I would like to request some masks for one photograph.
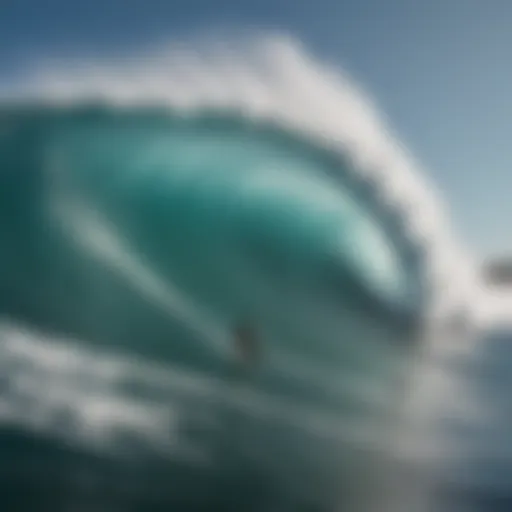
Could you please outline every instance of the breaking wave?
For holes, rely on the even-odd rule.
[[[429,186],[368,99],[348,77],[315,60],[291,39],[271,37],[243,43],[168,47],[129,59],[67,62],[30,70],[25,84],[3,92],[0,112],[0,308],[4,321],[0,336],[2,378],[7,390],[0,404],[1,421],[69,444],[119,454],[154,452],[187,467],[219,467],[219,457],[235,464],[262,467],[279,489],[302,489],[306,502],[339,504],[332,478],[344,471],[367,478],[373,463],[347,463],[347,449],[357,461],[361,450],[380,452],[387,446],[401,400],[399,390],[418,345],[418,329],[425,320],[445,316],[477,294],[472,263],[458,245]],[[233,357],[232,328],[241,318],[257,328],[265,362],[254,383],[234,386],[229,364]],[[227,449],[227,438],[236,431],[235,448]],[[175,484],[174,497],[191,486]],[[295,447],[309,443],[313,447],[304,454]]]

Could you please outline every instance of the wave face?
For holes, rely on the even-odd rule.
[[[404,360],[411,354],[424,298],[418,257],[389,214],[380,211],[367,185],[350,174],[349,163],[277,128],[210,113],[187,117],[148,109],[110,109],[86,107],[5,109],[1,114],[0,177],[1,240],[0,302],[3,314],[48,336],[74,338],[90,350],[113,350],[162,367],[161,373],[183,372],[209,393],[166,384],[158,415],[176,408],[184,429],[206,429],[206,438],[195,440],[179,464],[183,473],[202,460],[203,466],[178,500],[197,500],[198,485],[212,486],[211,478],[234,471],[245,475],[241,488],[263,477],[250,473],[258,468],[273,484],[291,494],[302,488],[305,502],[334,504],[329,480],[364,463],[347,463],[346,452],[384,441],[385,435],[366,435],[362,442],[349,441],[363,423],[386,430],[369,418],[388,415],[396,394]],[[236,353],[232,330],[241,321],[255,327],[263,358],[248,382],[233,380]],[[242,492],[250,501],[260,495],[262,511],[272,503],[260,491]],[[45,402],[42,391],[32,382],[32,402]],[[22,350],[7,337],[3,349],[10,354]],[[33,369],[9,373],[16,383],[23,374],[30,380]],[[135,385],[151,395],[151,385],[131,377]],[[226,490],[216,497],[206,491],[202,500],[226,499]],[[304,443],[315,443],[307,455],[297,448]],[[56,415],[59,408],[53,404],[45,414]],[[343,433],[354,420],[359,427]]]
[[[435,218],[414,201],[401,209],[394,203],[411,181],[396,178],[408,162],[379,130],[361,99],[347,100],[345,90],[291,53],[274,71],[294,69],[290,94],[283,94],[283,83],[274,84],[275,95],[252,97],[256,83],[233,74],[221,63],[231,88],[207,86],[219,82],[187,65],[193,82],[181,81],[179,98],[170,99],[171,86],[159,89],[156,78],[135,97],[127,79],[103,84],[104,72],[90,72],[93,88],[80,73],[72,81],[39,81],[35,88],[46,100],[25,90],[15,107],[11,97],[0,110],[0,366],[4,393],[0,402],[2,491],[13,508],[65,511],[80,505],[113,510],[224,510],[285,511],[382,510],[385,484],[410,360],[417,351],[422,320],[431,302],[430,273],[434,248],[424,246],[434,237],[425,224]]]

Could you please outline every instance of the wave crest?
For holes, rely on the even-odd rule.
[[[176,44],[155,48],[123,60],[103,58],[69,60],[35,69],[24,87],[4,92],[3,96],[10,101],[35,101],[47,103],[70,104],[98,102],[113,106],[151,105],[161,108],[169,107],[185,115],[204,110],[216,110],[254,119],[264,120],[312,139],[318,144],[351,159],[358,174],[375,185],[388,208],[399,212],[406,236],[426,254],[426,268],[434,294],[432,313],[450,310],[477,294],[474,266],[448,226],[447,217],[431,185],[427,183],[415,162],[391,133],[389,128],[364,92],[346,75],[309,56],[299,43],[291,38],[273,34],[241,41],[208,43]]]

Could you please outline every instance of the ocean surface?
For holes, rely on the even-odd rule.
[[[429,192],[404,149],[395,143],[365,98],[345,76],[333,76],[286,41],[260,44],[259,52],[204,61],[188,54],[171,52],[116,70],[104,63],[35,75],[23,86],[3,93],[0,123],[0,483],[4,510],[79,511],[221,510],[262,512],[412,510],[405,497],[418,509],[426,488],[434,488],[438,496],[477,493],[475,485],[450,483],[464,450],[438,459],[424,472],[425,456],[402,445],[425,411],[429,426],[448,406],[421,397],[440,379],[428,377],[431,368],[465,383],[442,344],[432,344],[423,328],[428,314],[455,293],[467,294],[454,272],[464,267],[461,256],[452,267],[442,267],[452,240],[435,214]],[[396,482],[410,464],[416,491],[403,496]],[[420,438],[441,447],[435,428]],[[462,384],[464,394],[474,396],[470,384]],[[431,478],[433,468],[447,480]]]
[[[437,420],[437,435],[445,440],[446,444],[452,447],[452,453],[443,459],[435,475],[436,508],[443,511],[499,511],[511,510],[512,501],[511,471],[512,467],[511,440],[512,417],[509,405],[509,398],[512,332],[509,321],[505,325],[491,326],[481,331],[472,350],[453,361],[449,370],[457,381],[457,392],[446,402],[449,406]]]

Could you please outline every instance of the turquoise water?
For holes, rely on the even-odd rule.
[[[0,111],[0,309],[6,326],[1,333],[5,382],[5,440],[1,486],[11,488],[12,504],[31,506],[18,488],[32,487],[44,510],[64,510],[81,500],[126,510],[213,510],[275,510],[359,510],[380,488],[381,462],[398,415],[408,361],[413,355],[426,294],[420,253],[404,233],[399,214],[378,199],[378,187],[362,179],[351,160],[274,125],[249,121],[233,114],[206,112],[189,117],[150,109],[111,109],[90,106],[81,108],[10,107]],[[240,324],[251,327],[260,357],[254,364],[240,362],[233,333]],[[102,421],[89,428],[91,402],[95,408],[106,394],[113,400]],[[55,476],[41,479],[34,474],[51,462]],[[116,407],[128,407],[132,414],[112,420]],[[105,373],[105,361],[113,361],[118,373]]]

